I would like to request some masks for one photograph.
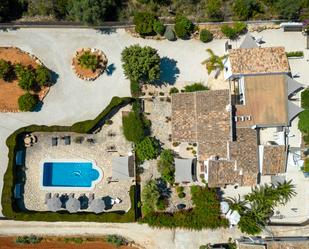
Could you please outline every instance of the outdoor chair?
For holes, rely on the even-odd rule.
[[[51,193],[46,193],[45,198],[45,205],[47,203],[48,199],[51,199],[51,195],[52,197]]]

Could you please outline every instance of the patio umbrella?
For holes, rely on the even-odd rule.
[[[66,203],[66,208],[68,212],[72,213],[76,213],[80,208],[80,201],[75,198],[69,198],[67,202]]]
[[[230,207],[229,209],[229,204],[227,202],[223,201],[221,202],[220,203],[220,208],[222,213],[225,214],[229,211]]]
[[[103,212],[104,212],[105,206],[106,208],[104,201],[101,199],[95,199],[90,203],[90,207],[89,207],[93,212],[97,214]]]
[[[47,200],[47,206],[49,211],[56,212],[61,209],[62,204],[59,198],[60,197],[53,197]]]

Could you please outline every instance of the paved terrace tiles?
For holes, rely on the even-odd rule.
[[[239,121],[237,124],[238,126],[247,127],[254,125],[269,126],[267,125],[284,125],[288,124],[287,98],[286,79],[286,75],[261,75],[257,76],[245,76],[244,80],[245,82],[245,105],[236,105],[236,116],[251,115],[251,121]]]
[[[284,47],[264,47],[266,48],[233,49],[229,50],[229,57],[231,64],[232,69],[232,73],[235,75],[242,74],[240,75],[247,74],[284,73],[290,72],[290,69],[287,57],[286,56]]]
[[[286,163],[286,158],[287,152],[285,146],[281,145],[277,145],[279,146],[264,146],[263,171],[263,175],[273,175],[281,173],[284,173],[286,169],[285,167]]]
[[[217,155],[221,157],[226,157],[227,151],[226,141],[229,140],[230,134],[230,113],[225,109],[229,103],[229,90],[211,90],[209,91],[205,91],[189,93],[172,94],[172,133],[173,141],[184,142],[199,142],[198,151],[200,160],[205,160],[212,155]]]

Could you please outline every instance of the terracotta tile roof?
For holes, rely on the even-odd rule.
[[[239,170],[235,165],[235,161],[221,160],[209,160],[208,163],[208,186],[211,187],[223,187],[228,184],[233,185],[237,183],[241,185],[243,176],[241,175]]]
[[[229,141],[229,159],[237,161],[237,168],[241,169],[243,174],[243,185],[255,185],[257,180],[258,170],[259,172],[258,165],[258,155],[257,136],[257,131],[250,128],[236,128],[236,141]]]
[[[172,135],[173,141],[184,142],[199,142],[198,151],[201,160],[206,160],[209,156],[216,155],[222,157],[226,157],[227,151],[226,141],[229,140],[230,132],[230,112],[226,110],[226,107],[229,103],[229,90],[213,90],[207,91],[188,93],[172,94]]]
[[[267,47],[263,48],[233,49],[229,50],[229,57],[231,65],[232,72],[234,75],[241,74],[247,74],[270,73],[285,73],[290,72],[290,69],[287,57],[286,56],[284,47]]]
[[[264,146],[263,165],[263,175],[271,175],[280,173],[284,173],[286,169],[286,155],[287,157],[286,147],[282,145],[271,145],[267,146]]]

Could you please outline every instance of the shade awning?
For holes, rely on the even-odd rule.
[[[81,205],[80,206],[80,201],[75,198],[69,198],[67,202],[66,203],[66,207],[67,211],[71,213],[75,213],[79,210]]]
[[[286,76],[287,86],[287,93],[289,97],[290,95],[298,90],[302,89],[304,87],[303,84],[302,84],[288,76]]]
[[[47,207],[49,211],[55,212],[60,210],[62,205],[62,203],[59,197],[54,197],[47,200]]]
[[[193,182],[192,169],[192,163],[193,159],[181,159],[175,158],[175,181],[178,182]]]
[[[100,213],[104,212],[106,206],[103,200],[101,199],[94,199],[90,204],[89,208],[95,213],[97,214]]]
[[[112,159],[112,177],[113,179],[122,180],[130,179],[135,176],[134,171],[134,162],[133,157],[116,157]]]
[[[301,113],[304,109],[298,106],[292,102],[293,101],[288,100],[288,118],[290,123],[299,113]]]
[[[256,42],[253,37],[252,37],[250,33],[247,33],[239,48],[246,48],[244,49],[253,48],[258,48],[258,46]]]

